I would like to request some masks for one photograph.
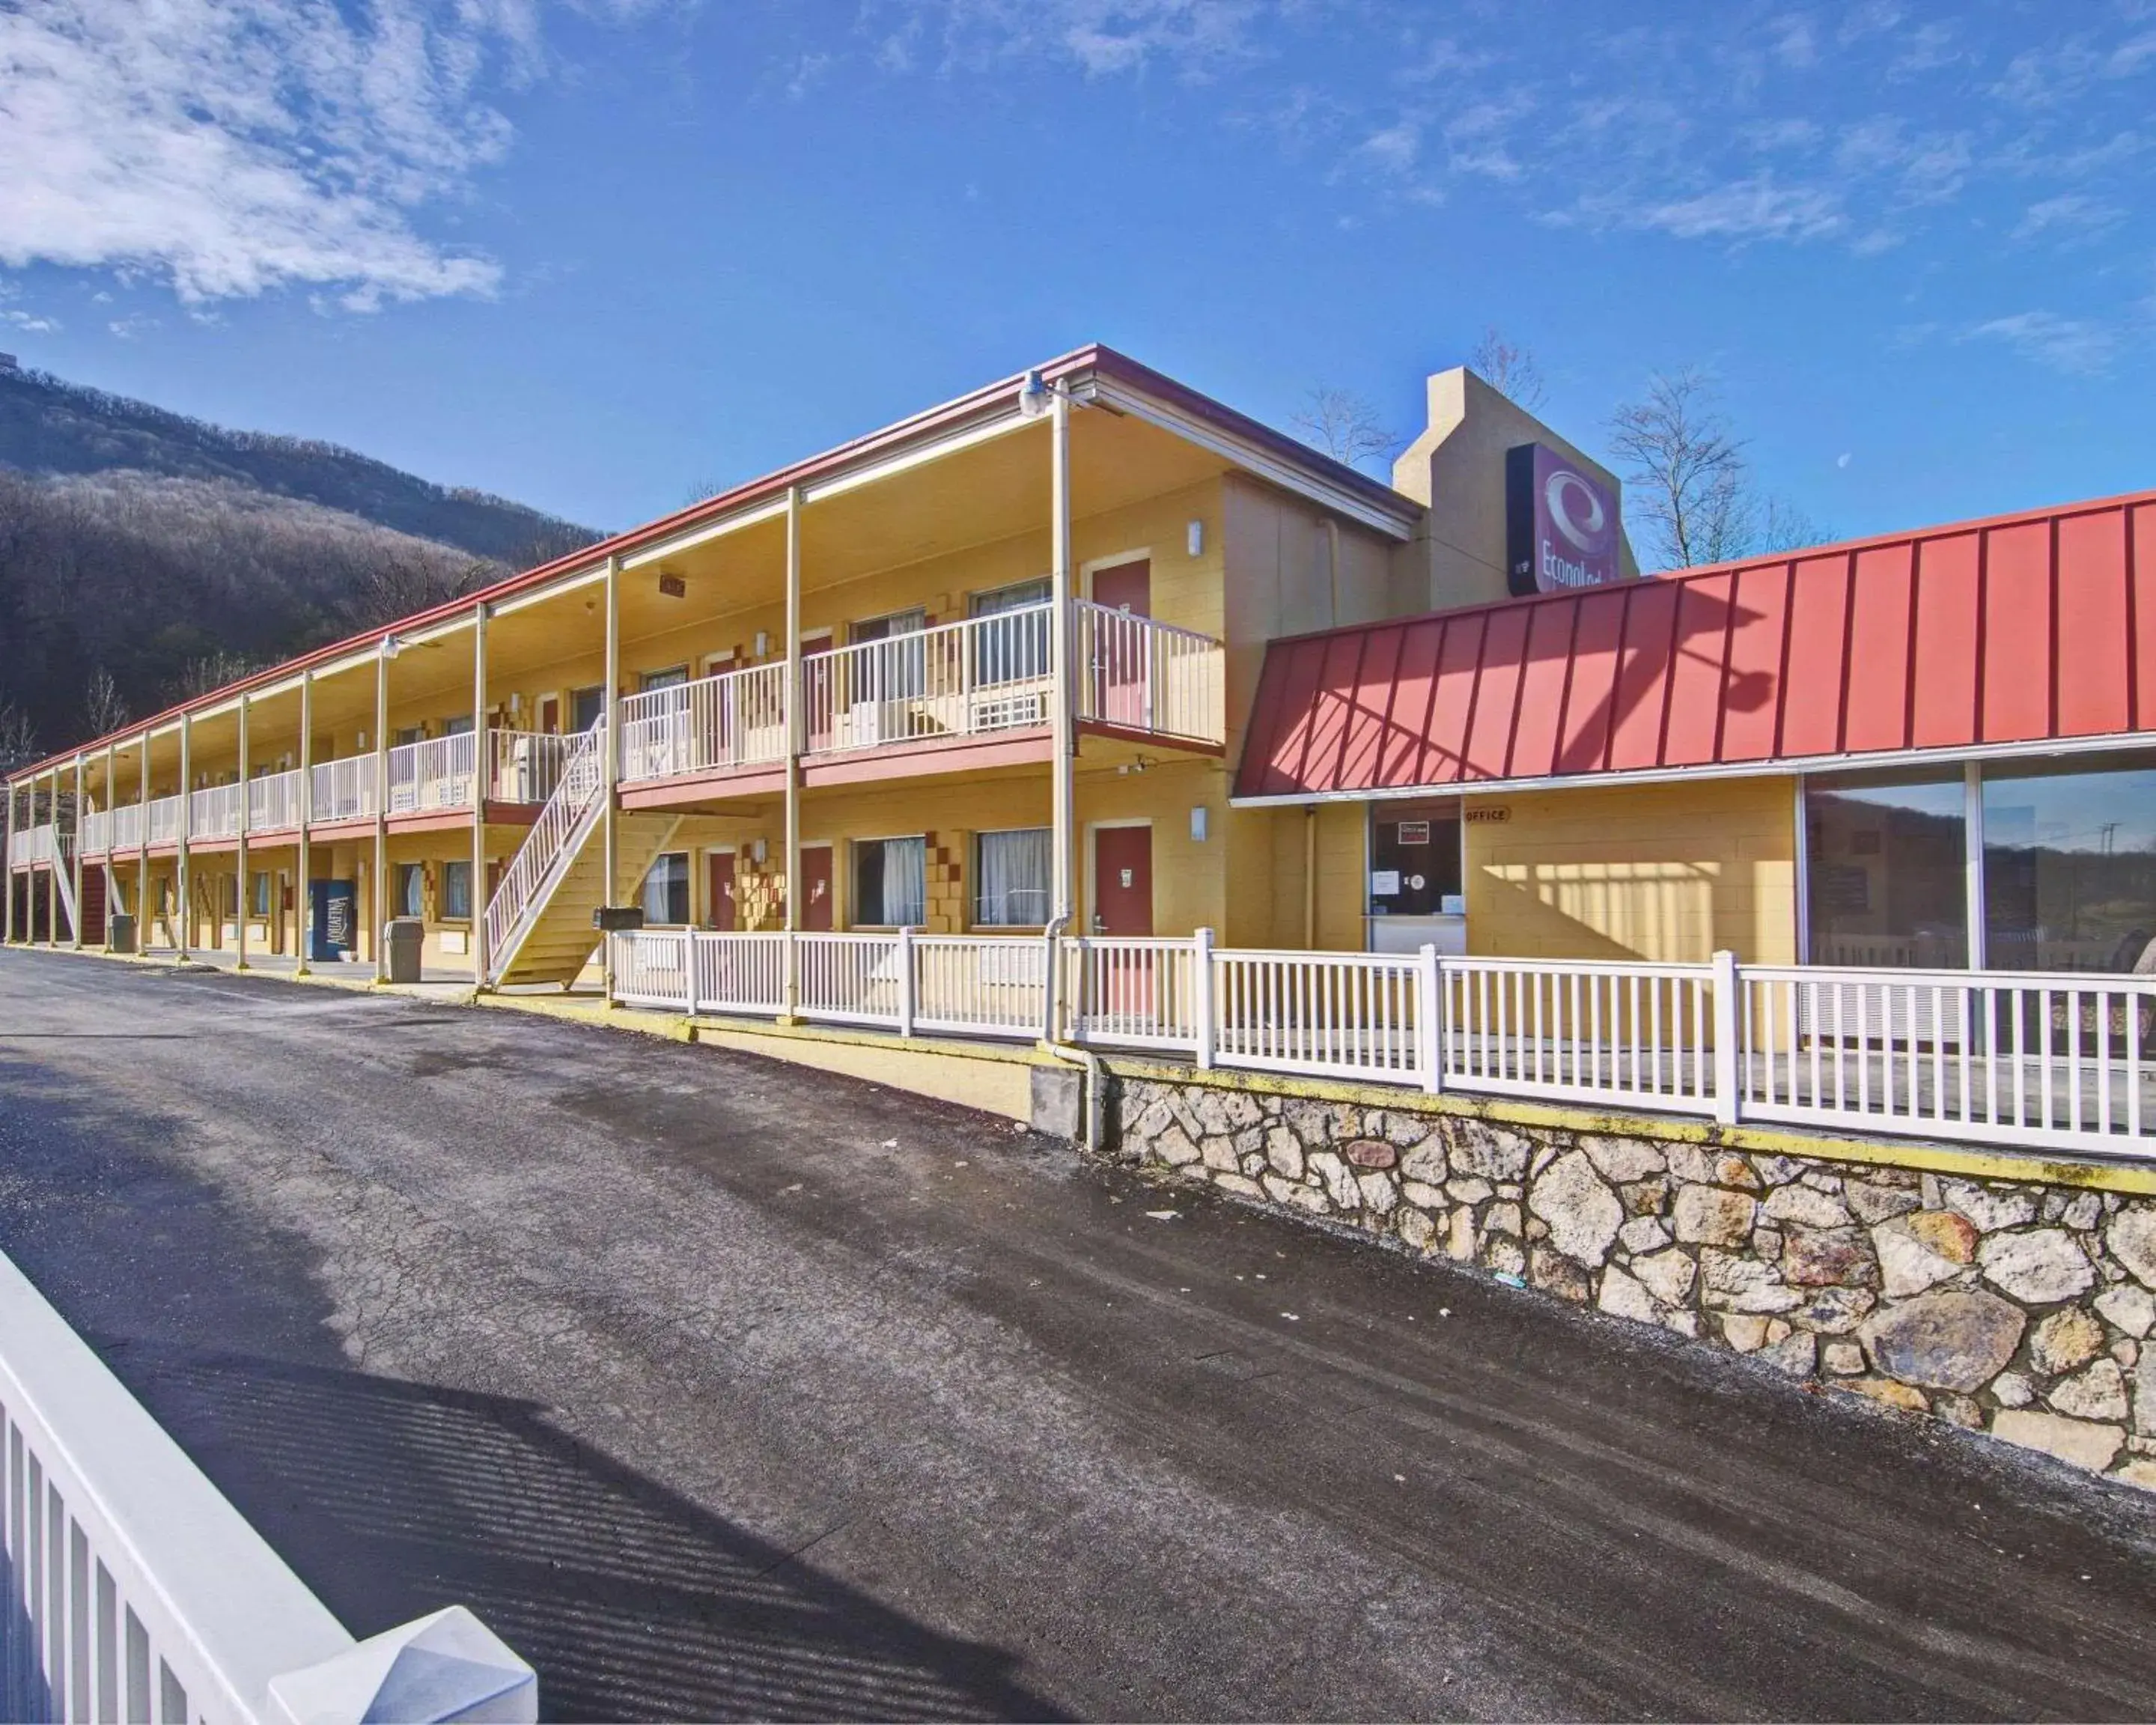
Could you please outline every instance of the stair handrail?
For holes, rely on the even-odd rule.
[[[487,968],[490,979],[498,981],[537,914],[543,909],[602,799],[606,721],[603,713],[586,731],[572,737],[565,750],[558,781],[489,901],[486,911]]]

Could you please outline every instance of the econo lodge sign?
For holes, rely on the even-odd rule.
[[[1547,446],[1533,443],[1507,450],[1507,501],[1508,589],[1521,597],[1596,586],[1620,579],[1618,510],[1614,497],[1603,484]]]

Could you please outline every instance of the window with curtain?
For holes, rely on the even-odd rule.
[[[424,865],[417,862],[396,865],[393,883],[393,912],[398,916],[421,917],[424,913]]]
[[[979,833],[976,839],[973,922],[978,927],[1042,927],[1047,922],[1051,887],[1052,834],[1049,828]]]
[[[917,926],[926,919],[925,839],[919,837],[855,841],[853,846],[854,866],[853,923],[873,927]]]
[[[690,921],[689,858],[685,851],[662,854],[654,861],[646,876],[642,894],[642,907],[647,925],[685,926]]]
[[[1968,963],[1965,785],[1962,769],[1957,765],[1937,770],[1823,776],[1806,780],[1810,963],[1828,966],[1959,968]]]
[[[442,916],[446,919],[469,920],[472,914],[472,864],[468,860],[447,862],[444,867],[442,889]]]
[[[1038,680],[1048,675],[1050,644],[1050,617],[1045,610],[1034,610],[1028,615],[985,624],[974,631],[974,676],[977,685]],[[1051,597],[1051,581],[1043,578],[974,594],[969,603],[970,615],[978,620],[1045,605]]]
[[[271,875],[267,872],[255,871],[250,876],[250,915],[258,917],[267,917],[271,912]]]

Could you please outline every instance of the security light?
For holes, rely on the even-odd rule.
[[[1018,400],[1020,412],[1027,419],[1037,418],[1050,410],[1053,393],[1045,383],[1039,370],[1028,370],[1019,390]]]

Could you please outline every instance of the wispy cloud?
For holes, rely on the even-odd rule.
[[[2118,334],[2107,325],[2091,320],[2066,316],[2042,309],[1993,318],[1972,325],[1960,335],[1964,341],[1994,341],[2005,342],[2030,360],[2061,372],[2091,376],[2107,370],[2122,346]]]
[[[542,65],[537,0],[376,0],[362,8],[307,0],[44,0],[0,10],[0,264],[113,268],[167,283],[182,301],[196,305],[296,285],[333,291],[344,306],[365,311],[386,301],[492,292],[501,278],[495,263],[422,232],[420,211],[465,193],[476,172],[501,160],[511,141],[510,123],[480,93],[488,80],[526,80]]]

